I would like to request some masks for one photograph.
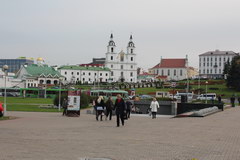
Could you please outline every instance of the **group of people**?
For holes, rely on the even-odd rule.
[[[122,95],[118,94],[114,104],[112,97],[108,97],[108,99],[105,103],[103,96],[99,96],[95,101],[95,105],[94,106],[96,113],[96,120],[98,121],[100,117],[101,122],[103,119],[104,114],[106,117],[106,121],[109,116],[109,120],[113,119],[112,118],[112,113],[114,109],[115,111],[117,123],[117,127],[121,126],[120,125],[120,119],[121,121],[122,126],[124,126],[124,119],[126,119],[130,118],[131,108],[132,110],[132,104],[130,101],[126,101],[125,103],[124,99],[120,96]]]

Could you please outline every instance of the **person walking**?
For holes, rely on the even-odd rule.
[[[0,103],[0,117],[3,117],[3,109],[4,111],[1,100]]]
[[[109,115],[109,120],[113,119],[112,118],[112,111],[114,106],[113,105],[112,97],[110,96],[106,102],[106,121]]]
[[[222,100],[221,95],[219,95],[218,98],[218,102],[220,105],[221,102],[221,98]]]
[[[159,104],[156,100],[156,98],[153,98],[153,102],[152,100],[150,107],[152,115],[152,119],[156,119],[156,116],[157,110],[159,107],[160,109]]]
[[[98,122],[99,119],[99,115],[101,118],[100,119],[102,122],[103,113],[105,104],[104,103],[103,96],[99,96],[96,100],[95,102],[96,110],[96,119]]]
[[[62,104],[63,108],[63,115],[62,113],[63,117],[65,115],[67,115],[67,114],[68,101],[67,101],[65,97]]]
[[[132,109],[132,105],[133,105],[131,101],[129,99],[126,103],[126,116],[129,120],[130,118],[130,114]]]
[[[230,99],[232,106],[233,107],[235,107],[235,96],[233,94],[232,97]]]
[[[240,97],[238,97],[238,102],[240,107]]]
[[[116,111],[117,125],[118,128],[120,124],[120,118],[121,120],[122,126],[124,126],[124,117],[125,107],[125,103],[120,94],[118,94],[117,97],[117,99],[116,99],[114,107]]]

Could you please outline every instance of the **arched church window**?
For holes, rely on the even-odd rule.
[[[113,46],[111,49],[112,54],[114,51]]]

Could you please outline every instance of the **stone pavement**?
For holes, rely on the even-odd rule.
[[[8,112],[10,115],[20,117],[14,120],[0,121],[0,160],[84,160],[92,158],[105,158],[117,160],[190,160],[194,158],[201,160],[240,160],[240,107],[236,107],[202,118],[171,118],[167,116],[161,116],[153,120],[147,116],[133,116],[127,121],[125,126],[116,128],[115,116],[112,121],[96,121],[94,115],[85,114],[84,110],[80,117],[63,117],[58,113],[42,113],[20,112]]]

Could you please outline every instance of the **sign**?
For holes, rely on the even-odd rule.
[[[176,87],[176,82],[172,82],[171,85],[171,87]]]
[[[68,91],[68,109],[66,110],[71,111],[79,111],[80,109],[80,95],[81,91],[77,90],[79,91]]]

